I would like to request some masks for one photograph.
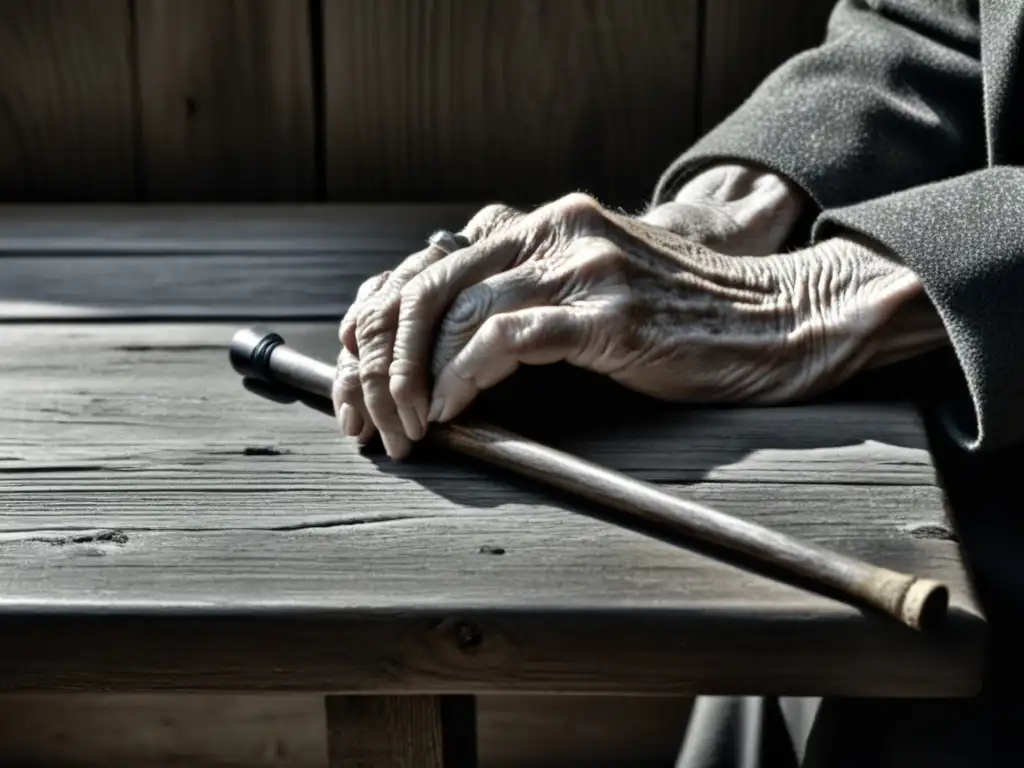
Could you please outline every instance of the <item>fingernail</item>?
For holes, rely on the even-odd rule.
[[[398,406],[398,414],[407,435],[410,439],[415,441],[422,438],[424,429],[424,425],[414,407],[408,406]]]
[[[409,444],[403,435],[398,435],[391,433],[386,433],[382,432],[381,437],[386,451],[389,457],[393,459],[403,459],[408,452]]]
[[[435,422],[439,419],[444,411],[446,400],[444,397],[439,396],[433,398],[427,418],[428,421]]]

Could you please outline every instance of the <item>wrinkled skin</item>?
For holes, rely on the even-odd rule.
[[[454,419],[482,391],[507,378],[519,366],[565,362],[608,376],[626,387],[665,401],[763,404],[795,401],[836,386],[864,368],[918,354],[944,342],[943,330],[913,273],[876,247],[851,235],[788,253],[776,253],[800,210],[790,188],[779,179],[740,175],[721,174],[688,198],[685,186],[676,200],[637,219],[608,211],[591,198],[575,193],[526,214],[500,205],[483,208],[462,231],[473,245],[448,256],[433,246],[413,255],[391,272],[368,279],[340,326],[342,346],[333,401],[344,433],[366,440],[379,430],[389,456],[403,459],[432,423]]]
[[[798,189],[782,177],[766,171],[739,165],[720,165],[694,177],[677,192],[672,201],[652,209],[642,217],[642,221],[665,228],[723,254],[736,255],[767,255],[778,252],[792,230],[804,207],[802,196]]]

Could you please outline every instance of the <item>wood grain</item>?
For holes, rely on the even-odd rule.
[[[0,696],[0,754],[6,764],[30,766],[79,766],[86,754],[90,768],[166,768],[170,759],[198,768],[244,765],[250,768],[327,768],[326,726],[323,697],[316,694],[262,694],[8,694]],[[478,698],[479,763],[484,768],[604,768],[627,765],[642,768],[667,768],[673,765],[680,745],[688,711],[688,699],[654,697],[564,696],[482,696]]]
[[[4,765],[99,768],[165,768],[172,764],[206,768],[241,766],[249,768],[326,768],[326,727],[322,697],[311,694],[192,694],[162,694],[82,694],[74,695],[28,694],[0,696],[0,752]]]
[[[332,768],[445,768],[439,696],[327,696],[326,701],[328,736],[328,765]]]
[[[327,185],[330,198],[349,200],[503,200],[510,203],[537,202],[581,188],[614,205],[634,206],[651,194],[658,174],[693,138],[698,33],[696,0],[645,0],[626,4],[617,0],[524,0],[517,2],[466,0],[329,0],[324,5]]]
[[[470,698],[470,706],[464,714],[470,719],[461,730],[447,718],[444,709],[447,697],[431,696],[327,696],[326,701],[329,768],[476,768],[475,712]],[[460,738],[468,743],[454,745],[449,743]]]
[[[235,690],[248,687],[356,691],[608,691],[673,694],[751,690],[904,694],[963,694],[977,685],[980,623],[955,542],[948,541],[941,500],[917,418],[904,406],[879,404],[701,412],[659,410],[656,421],[631,418],[569,433],[560,445],[624,470],[668,483],[729,511],[881,564],[950,581],[956,608],[948,636],[937,640],[912,637],[899,626],[759,573],[602,521],[576,505],[439,454],[399,466],[362,453],[337,435],[332,419],[309,409],[272,404],[243,391],[224,354],[233,325],[28,325],[8,328],[0,339],[0,505],[4,506],[0,592],[8,630],[0,634],[1,675],[14,689],[67,688]],[[319,356],[336,345],[333,324],[280,328],[295,345]],[[50,641],[73,628],[82,642],[72,659]]]
[[[680,697],[554,696],[478,696],[479,763],[487,768],[607,768],[626,766],[633,768],[670,768],[676,764],[692,700]]]
[[[3,0],[0,9],[0,200],[39,200],[66,201],[134,199],[136,192],[136,153],[132,69],[132,35],[128,0]]]
[[[440,227],[459,230],[475,211],[471,206],[435,205],[414,206],[370,205],[334,206],[252,205],[54,206],[5,206],[0,209],[0,320],[101,319],[115,317],[131,319],[218,317],[341,317],[363,279],[392,267],[423,247],[428,233]]]
[[[277,527],[343,519],[351,513],[331,500],[352,499],[354,515],[386,513],[394,493],[417,494],[415,509],[426,514],[457,512],[462,504],[523,509],[522,491],[486,481],[474,468],[453,476],[448,461],[422,456],[398,470],[336,435],[332,420],[309,408],[273,404],[246,392],[227,362],[226,349],[236,326],[219,324],[62,325],[8,327],[0,338],[0,396],[5,404],[0,442],[0,487],[8,494],[0,528],[51,527],[38,507],[39,494],[62,492],[61,520],[78,527],[173,526],[176,518],[168,515],[181,500],[206,498],[204,515],[190,521],[190,527]],[[540,433],[552,444],[643,479],[679,488],[714,505],[741,506],[751,515],[772,517],[802,535],[835,537],[906,536],[945,525],[943,502],[917,413],[906,404],[848,403],[766,409],[722,410],[661,409],[609,418],[601,425],[583,425],[562,436]],[[333,324],[274,325],[297,348],[329,361],[339,347]],[[286,492],[294,504],[265,511],[249,510],[239,519],[226,497],[247,488],[269,493]],[[577,394],[575,405],[555,403],[566,419],[587,408],[586,397]],[[802,511],[810,505],[823,507],[821,515]],[[835,531],[830,514],[844,521]]]
[[[704,13],[702,78],[699,91],[700,99],[701,131],[708,131],[747,98],[770,72],[793,55],[817,45],[824,39],[828,17],[836,0],[804,0],[800,2],[779,2],[775,0],[707,0]]]
[[[344,205],[290,204],[153,204],[107,205],[27,205],[9,204],[0,206],[0,256],[210,255],[229,255],[313,253],[374,253],[422,247],[431,232],[440,227],[461,229],[476,210],[476,206],[461,204],[354,204]],[[102,283],[92,287],[103,291]]]
[[[315,195],[313,88],[307,0],[216,0],[136,0],[141,125],[145,168],[146,197],[151,200],[306,200]]]

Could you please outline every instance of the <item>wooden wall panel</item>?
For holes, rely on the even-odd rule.
[[[315,192],[315,171],[312,65],[307,0],[136,0],[141,119],[146,193],[151,200],[308,200]]]
[[[327,186],[331,198],[347,200],[504,200],[510,202],[534,202],[577,189],[589,191],[611,204],[632,204],[652,193],[658,173],[693,140],[696,90],[698,20],[697,0],[401,0],[324,0],[324,31]]]
[[[131,199],[135,194],[135,144],[133,134],[133,99],[129,0],[0,0],[0,201],[36,200]]]
[[[772,70],[796,53],[817,45],[824,39],[828,17],[837,0],[702,0],[705,4],[702,75],[700,89],[701,132],[705,132],[713,127],[742,102]]]

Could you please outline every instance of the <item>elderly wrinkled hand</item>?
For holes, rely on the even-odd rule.
[[[943,334],[912,271],[856,238],[837,238],[794,252],[762,256],[727,256],[655,224],[606,210],[588,196],[575,193],[527,214],[497,205],[483,209],[462,232],[472,245],[447,256],[434,246],[413,255],[393,271],[368,280],[340,326],[342,347],[333,401],[344,433],[366,440],[378,429],[390,457],[403,458],[432,422],[447,422],[465,409],[481,391],[497,384],[521,366],[563,361],[608,376],[628,388],[668,401],[768,404],[797,400],[834,386],[863,368],[914,354],[939,343]]]

